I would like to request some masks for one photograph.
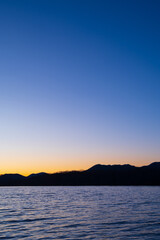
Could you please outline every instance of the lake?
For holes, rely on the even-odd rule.
[[[106,186],[90,187],[87,186],[83,187],[0,187],[0,239],[48,239],[68,239],[72,240],[85,239],[95,239],[99,240],[104,239],[144,239],[154,239],[152,240],[160,239],[160,187],[110,187]]]

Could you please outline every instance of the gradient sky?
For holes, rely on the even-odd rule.
[[[111,0],[72,0],[0,0],[0,173],[17,172],[23,174],[42,171],[51,172],[75,169],[85,169],[97,163],[108,164],[121,164],[128,163],[139,166],[160,160],[160,13],[160,1],[152,0]]]

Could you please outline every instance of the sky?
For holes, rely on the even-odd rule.
[[[0,0],[0,173],[19,173],[26,175],[35,172],[53,172],[69,170],[79,170],[86,169],[97,163],[106,164],[130,164],[138,166],[150,164],[152,162],[160,160],[160,32],[160,2],[156,0],[75,0]]]

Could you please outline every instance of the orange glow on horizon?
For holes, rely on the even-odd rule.
[[[91,167],[96,164],[114,165],[115,164],[128,164],[136,166],[148,165],[149,164],[156,161],[159,161],[159,158],[157,156],[144,158],[143,156],[134,156],[130,157],[128,156],[124,156],[120,158],[117,157],[119,156],[107,156],[109,157],[102,156],[98,156],[94,157],[90,155],[90,156],[69,157],[69,156],[65,158],[59,157],[58,156],[53,158],[45,156],[40,156],[42,157],[37,156],[31,157],[27,156],[24,158],[20,157],[9,157],[11,158],[5,157],[3,159],[4,159],[2,163],[1,164],[0,174],[11,173],[17,173],[22,175],[27,176],[33,173],[37,173],[41,172],[52,173],[63,171],[80,170],[85,170]]]

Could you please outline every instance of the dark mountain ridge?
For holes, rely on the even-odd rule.
[[[143,185],[156,186],[160,186],[160,162],[154,162],[147,166],[137,167],[128,164],[122,165],[103,165],[99,164],[95,165],[88,169],[83,171],[74,171],[54,173],[52,174],[44,173],[32,174],[27,177],[23,176],[19,174],[8,174],[0,175],[0,186],[70,186],[101,185],[109,185],[113,186],[128,185],[136,185],[134,186]]]

